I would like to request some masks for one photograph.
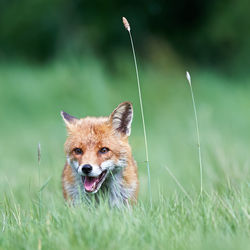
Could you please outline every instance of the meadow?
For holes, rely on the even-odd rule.
[[[151,209],[149,202],[145,156],[144,141],[136,81],[133,62],[130,54],[121,53],[112,66],[104,63],[93,56],[83,59],[63,58],[45,65],[21,63],[0,63],[0,110],[1,118],[0,141],[0,249],[193,249],[231,249],[244,250],[250,247],[250,186],[249,178],[250,118],[249,114],[250,102],[250,79],[231,78],[209,69],[186,68],[180,63],[174,62],[170,65],[163,60],[155,61],[152,56],[150,64],[139,62],[146,126],[148,137],[153,205]],[[135,112],[130,140],[133,150],[134,157],[138,164],[140,185],[139,203],[132,209],[110,209],[105,200],[96,208],[81,205],[72,208],[65,205],[62,195],[60,178],[65,160],[63,146],[66,136],[66,130],[59,111],[63,110],[77,117],[108,115],[119,103],[127,100],[133,103]],[[200,197],[200,178],[198,152],[194,116],[190,91],[185,75],[186,70],[190,70],[197,107],[200,129],[203,170],[204,192]],[[182,191],[165,168],[168,167],[188,193],[191,201]],[[37,148],[39,141],[41,146],[41,161],[38,165]]]

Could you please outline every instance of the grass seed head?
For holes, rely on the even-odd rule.
[[[128,21],[125,17],[122,17],[122,19],[125,29],[127,29],[130,33],[131,28],[130,30],[130,25]]]
[[[191,86],[191,77],[188,71],[186,71],[186,77],[190,86]]]
[[[41,156],[41,145],[39,141],[38,146],[37,151],[38,149],[37,153],[38,151],[38,163],[40,166]]]

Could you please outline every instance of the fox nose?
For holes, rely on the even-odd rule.
[[[92,166],[90,164],[86,164],[82,166],[82,172],[85,174],[89,174],[92,170]]]

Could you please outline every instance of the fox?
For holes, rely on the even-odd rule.
[[[62,187],[64,199],[69,202],[74,204],[83,200],[89,201],[92,196],[97,202],[101,195],[105,194],[111,207],[118,207],[135,204],[137,201],[139,186],[137,165],[132,155],[132,150],[128,140],[131,133],[131,126],[133,118],[133,107],[131,102],[123,102],[107,117],[87,117],[79,119],[61,110],[61,115],[65,123],[67,131],[67,138],[64,147],[66,157],[66,161],[62,175]]]

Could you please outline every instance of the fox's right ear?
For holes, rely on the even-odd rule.
[[[113,128],[118,132],[124,135],[129,136],[131,132],[131,125],[133,117],[133,108],[131,103],[129,102],[123,102],[114,110],[110,116]]]
[[[61,111],[61,115],[67,127],[68,128],[77,122],[79,119],[73,116],[72,116],[67,113],[63,111]]]

